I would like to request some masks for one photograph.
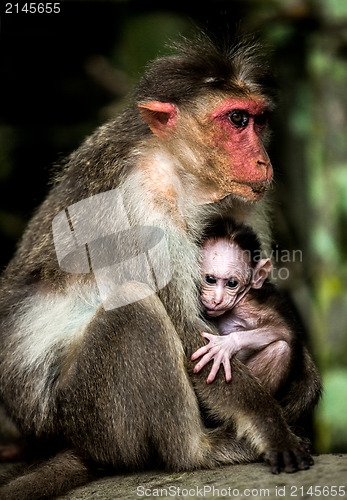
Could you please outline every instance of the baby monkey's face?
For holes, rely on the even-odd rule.
[[[212,317],[220,316],[233,307],[237,298],[245,289],[252,277],[252,269],[248,252],[244,251],[236,244],[225,239],[209,239],[204,244],[202,248],[202,284],[201,299],[208,315]]]

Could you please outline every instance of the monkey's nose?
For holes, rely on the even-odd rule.
[[[268,159],[258,159],[256,163],[258,168],[263,170],[264,174],[267,175],[270,168],[271,171],[272,170],[272,166],[270,160]]]
[[[222,297],[220,296],[215,296],[213,299],[213,304],[215,305],[219,305],[222,301]]]
[[[262,168],[266,170],[267,171],[268,162],[261,160],[257,160],[257,164],[258,168]]]
[[[271,162],[267,153],[264,148],[262,152],[262,153],[256,162],[257,167],[260,171],[265,182],[270,182],[272,179],[273,175],[273,171]]]

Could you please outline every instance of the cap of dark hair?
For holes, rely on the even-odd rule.
[[[253,264],[261,251],[261,244],[259,239],[251,227],[240,223],[236,223],[232,218],[225,218],[217,217],[210,220],[203,235],[203,241],[210,239],[225,239],[235,243],[243,250],[244,250],[250,253]]]

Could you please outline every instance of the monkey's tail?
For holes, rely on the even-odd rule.
[[[54,497],[65,493],[71,489],[84,484],[93,479],[91,472],[85,462],[74,452],[70,450],[61,452],[48,460],[26,469],[25,473],[11,480],[6,484],[0,487],[0,499],[13,500],[37,500]]]

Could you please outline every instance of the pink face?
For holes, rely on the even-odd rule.
[[[189,112],[181,110],[173,104],[155,101],[139,105],[141,115],[153,133],[164,142],[177,131],[192,148],[194,161],[189,161],[185,167],[196,180],[196,186],[202,185],[203,202],[208,203],[222,199],[231,194],[238,196],[247,201],[255,202],[262,197],[272,179],[272,166],[263,144],[267,122],[268,104],[262,97],[251,96],[242,98],[227,98],[223,101],[214,99],[199,108],[195,117],[193,109]]]
[[[246,193],[251,190],[256,194],[262,194],[272,179],[273,172],[270,160],[264,147],[263,142],[268,116],[268,110],[265,102],[260,98],[253,99],[247,98],[234,99],[225,99],[221,106],[213,113],[212,119],[216,126],[214,144],[220,151],[221,155],[230,167],[230,177],[234,182],[239,184],[241,191]]]
[[[203,281],[201,295],[201,299],[208,315],[212,317],[216,317],[221,315],[232,308],[236,299],[250,281],[252,274],[252,270],[247,252],[242,251],[236,244],[223,239],[215,240],[211,239],[206,241],[202,248],[202,265]]]

